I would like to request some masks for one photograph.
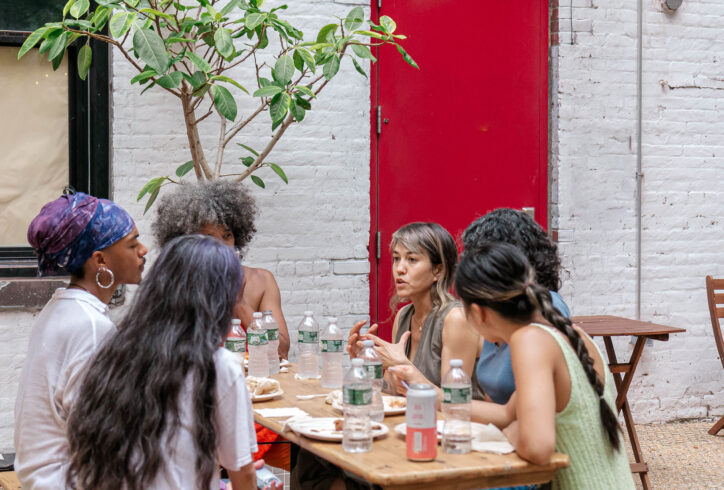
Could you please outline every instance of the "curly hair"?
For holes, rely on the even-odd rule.
[[[242,251],[250,241],[256,231],[254,222],[257,210],[254,198],[243,184],[227,180],[216,180],[203,182],[183,183],[172,192],[163,196],[157,206],[157,213],[153,225],[153,234],[160,248],[177,236],[197,233],[203,227],[209,225],[224,225],[233,233],[235,247]]]
[[[515,246],[521,250],[535,270],[535,281],[549,290],[557,292],[560,287],[559,271],[561,266],[556,244],[552,242],[544,230],[527,214],[515,209],[505,208],[499,208],[477,219],[467,227],[462,237],[465,250],[477,250],[490,242],[504,242]]]

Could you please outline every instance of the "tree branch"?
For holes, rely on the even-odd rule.
[[[214,178],[218,178],[220,174],[221,170],[222,161],[225,147],[225,136],[227,120],[223,115],[219,114],[221,119],[219,134],[219,141],[217,151],[215,167],[214,174]]]
[[[260,113],[264,110],[269,103],[266,99],[259,108],[246,119],[237,125],[230,129],[228,134],[224,140],[222,145],[226,146],[235,135],[240,131],[249,123]]]
[[[237,181],[241,181],[253,173],[260,166],[289,126],[295,121],[291,113],[289,113],[286,119],[264,149],[250,166],[241,174]]]

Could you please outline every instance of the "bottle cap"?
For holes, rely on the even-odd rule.
[[[260,312],[254,312],[253,314],[253,318],[262,318],[262,313]]]
[[[364,340],[363,342],[363,346],[366,347],[373,347],[374,345],[374,341],[372,340]]]
[[[463,365],[463,361],[460,359],[454,359],[450,360],[450,367],[453,368],[461,368]]]
[[[356,367],[361,366],[363,366],[364,362],[364,360],[360,358],[353,358],[351,362],[352,366]]]
[[[337,324],[338,318],[336,317],[329,317],[328,319],[330,324],[333,323]]]
[[[305,316],[313,316],[313,311],[309,310],[305,310],[304,313]]]
[[[270,310],[264,310],[263,313],[265,316],[268,315],[272,315],[272,311]]]
[[[231,323],[233,324],[231,325],[241,325],[241,323],[240,319],[234,318]]]

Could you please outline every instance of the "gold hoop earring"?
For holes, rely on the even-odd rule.
[[[105,265],[101,265],[96,273],[95,279],[96,283],[100,288],[107,289],[112,287],[115,281],[114,275],[112,271],[107,267]],[[101,272],[108,272],[110,275],[110,283],[107,285],[103,285],[100,280],[100,276]]]

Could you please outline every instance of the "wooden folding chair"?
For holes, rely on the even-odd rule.
[[[724,369],[724,341],[722,333],[722,329],[720,323],[720,319],[724,317],[724,279],[715,279],[707,275],[706,280],[707,295],[711,319],[715,340],[722,366]],[[710,435],[715,435],[724,428],[724,416],[708,431]],[[717,289],[722,292],[716,293]]]

